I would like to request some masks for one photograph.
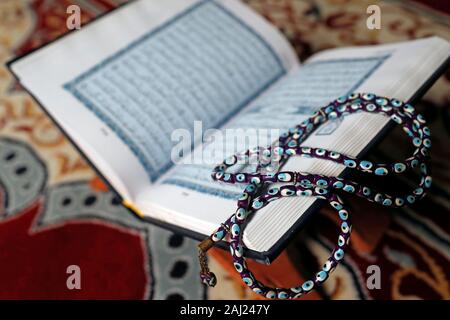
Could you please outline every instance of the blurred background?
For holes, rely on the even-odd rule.
[[[80,6],[83,24],[127,2],[119,0],[0,0],[0,298],[44,298],[185,299],[256,299],[261,298],[245,288],[232,266],[228,253],[217,248],[210,255],[211,267],[221,280],[215,288],[204,288],[198,280],[196,242],[157,227],[143,224],[122,207],[76,150],[44,114],[36,103],[16,82],[5,66],[6,62],[56,38],[66,32],[66,8],[73,4]],[[323,288],[305,297],[309,299],[450,299],[450,72],[448,69],[416,106],[430,124],[433,139],[432,162],[434,183],[431,194],[409,208],[395,210],[378,206],[352,198],[351,202],[355,211],[352,245],[343,262]],[[387,43],[435,35],[450,40],[450,5],[449,1],[279,0],[246,0],[245,2],[275,25],[288,37],[302,60],[323,49],[345,46]],[[308,226],[270,267],[250,262],[257,276],[276,286],[291,285],[310,275],[326,258],[334,238],[336,221],[325,208],[312,218]],[[403,133],[395,131],[369,155],[373,160],[382,162],[405,157],[409,150]],[[83,289],[69,291],[66,287],[66,267],[76,262],[83,271]],[[382,15],[382,29],[369,31],[366,26],[366,8],[372,4],[380,5]],[[381,290],[369,290],[366,285],[367,267],[374,264],[381,267]],[[388,183],[399,187],[410,182],[395,180]],[[54,201],[63,198],[63,202]]]

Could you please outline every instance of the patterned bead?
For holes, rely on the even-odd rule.
[[[370,93],[354,93],[341,97],[315,112],[312,117],[281,134],[278,146],[265,148],[255,148],[228,158],[213,170],[212,179],[229,183],[248,183],[238,202],[238,207],[235,213],[218,228],[210,237],[213,242],[221,241],[228,232],[230,239],[230,251],[235,269],[240,275],[244,283],[256,293],[271,299],[295,299],[309,292],[329,278],[330,274],[344,257],[350,238],[352,227],[348,211],[342,201],[334,192],[339,189],[385,206],[399,207],[409,203],[413,203],[424,196],[432,181],[428,166],[429,150],[431,146],[430,132],[423,117],[415,111],[414,107],[399,100],[380,97]],[[270,288],[257,281],[245,262],[243,245],[241,235],[250,213],[254,214],[263,207],[280,198],[294,196],[324,198],[336,212],[340,221],[340,227],[337,243],[331,254],[314,278],[292,288]],[[331,150],[301,146],[302,142],[325,121],[358,112],[379,113],[389,118],[401,126],[416,149],[412,156],[403,161],[387,164],[375,164],[367,160],[360,160]],[[231,167],[242,161],[247,164],[252,154],[261,155],[267,158],[265,164],[261,162],[259,168],[265,167],[267,161],[284,161],[292,156],[299,155],[304,157],[325,159],[343,165],[348,168],[380,176],[403,173],[409,169],[420,168],[421,177],[419,185],[409,194],[394,197],[388,194],[378,192],[368,187],[346,179],[296,172],[270,172],[266,174],[258,172],[250,174],[242,172],[234,173],[225,172]],[[215,275],[205,271],[201,276],[202,282],[208,285],[215,285]],[[269,185],[277,182],[276,186]]]

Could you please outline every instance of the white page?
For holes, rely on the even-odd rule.
[[[134,203],[136,195],[172,165],[166,149],[170,147],[170,131],[179,127],[191,130],[195,120],[203,120],[209,127],[217,126],[271,84],[275,82],[298,63],[292,49],[278,31],[249,9],[236,0],[176,0],[154,1],[142,0],[131,3],[12,64],[12,68],[23,85],[39,99],[49,113],[125,199]],[[204,76],[194,68],[206,69]],[[205,60],[195,60],[204,52]],[[219,78],[218,71],[222,76],[229,71],[227,78]]]
[[[352,91],[371,92],[381,95],[408,100],[448,57],[449,44],[440,38],[430,38],[400,44],[332,50],[316,55],[289,78],[283,80],[279,85],[281,89],[274,88],[256,101],[226,127],[238,126],[248,122],[248,117],[245,113],[260,104],[276,112],[269,114],[264,125],[282,125],[286,128],[293,126],[312,113],[313,109],[320,107],[336,97]],[[232,196],[238,194],[243,186],[235,187],[212,181],[209,174],[213,166],[197,166],[196,171],[190,171],[190,165],[183,168],[176,168],[168,176],[169,184],[159,184],[141,195],[137,204],[145,209],[149,214],[169,223],[173,223],[206,235],[210,233],[236,209],[236,201],[225,197],[221,192],[228,191]],[[244,243],[251,249],[262,252],[269,250],[292,226],[313,202],[314,198],[291,198],[274,202],[254,215],[244,232]],[[372,140],[389,120],[383,116],[361,114],[345,118],[342,123],[320,128],[304,145],[319,146],[355,156]],[[343,170],[343,166],[323,161],[294,158],[284,168],[292,170],[337,175]],[[335,60],[346,60],[344,66],[350,71],[355,71],[356,75],[346,74],[344,78],[355,76],[349,81],[341,81],[348,86],[336,86],[337,79],[330,78],[330,72],[337,72]],[[307,105],[303,112],[288,117],[279,116],[283,109],[275,105],[281,101],[284,106]],[[322,77],[323,86],[317,90],[309,77],[319,72],[325,72]],[[289,99],[280,100],[279,92],[288,85],[289,81],[291,95]],[[367,59],[373,59],[375,63],[362,63]],[[330,69],[320,67],[330,62]],[[357,76],[358,70],[363,76],[360,80]],[[320,74],[316,80],[320,84]]]

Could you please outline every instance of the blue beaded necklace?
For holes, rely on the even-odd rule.
[[[390,99],[367,93],[355,93],[337,99],[326,106],[321,108],[309,118],[280,136],[278,145],[265,148],[255,148],[232,156],[213,169],[212,179],[233,184],[238,183],[247,184],[237,203],[237,209],[214,233],[199,244],[199,258],[201,269],[200,278],[205,285],[214,286],[217,280],[214,274],[209,270],[206,259],[206,251],[229,234],[229,246],[235,268],[246,285],[256,293],[270,299],[295,299],[309,292],[326,280],[342,259],[349,243],[352,226],[348,210],[342,200],[334,191],[341,190],[389,207],[401,207],[421,199],[431,184],[428,160],[431,145],[430,132],[423,117],[415,111],[414,107],[397,99]],[[336,212],[340,221],[340,230],[336,246],[322,267],[313,278],[297,286],[289,288],[271,288],[259,282],[248,268],[243,255],[244,247],[242,240],[243,225],[250,216],[277,199],[296,196],[313,197],[326,200]],[[302,142],[320,126],[327,121],[360,112],[375,113],[385,115],[401,126],[411,140],[415,150],[412,156],[403,161],[389,164],[379,164],[366,160],[360,160],[337,152],[324,149],[302,146]],[[369,187],[350,180],[337,177],[290,171],[281,171],[274,173],[261,173],[269,158],[283,164],[292,156],[298,156],[322,159],[342,164],[346,167],[363,172],[380,176],[391,174],[400,174],[415,168],[420,168],[421,178],[418,187],[408,194],[395,196],[380,192]],[[241,161],[246,161],[255,156],[261,160],[255,173],[231,173],[226,171]]]

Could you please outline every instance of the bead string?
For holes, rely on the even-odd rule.
[[[213,287],[217,281],[215,275],[208,269],[205,252],[229,234],[229,246],[235,268],[246,285],[258,294],[271,299],[295,299],[307,293],[325,281],[343,258],[345,250],[349,243],[352,226],[348,211],[340,197],[333,192],[339,189],[385,206],[398,207],[413,203],[422,198],[431,185],[431,178],[428,165],[429,151],[431,145],[430,132],[423,117],[409,104],[396,99],[390,99],[367,93],[362,94],[354,93],[337,99],[316,112],[309,118],[280,136],[278,145],[265,148],[256,148],[231,156],[213,170],[212,179],[228,183],[240,183],[247,184],[237,203],[237,210],[210,236],[199,244],[200,275],[203,283]],[[271,288],[258,281],[247,267],[243,254],[244,248],[241,238],[244,224],[250,216],[270,203],[281,197],[308,196],[326,200],[337,213],[340,221],[340,229],[337,244],[322,268],[316,274],[314,278],[306,281],[301,285],[290,288]],[[412,156],[403,161],[389,164],[377,164],[367,160],[360,160],[337,152],[324,149],[302,146],[301,143],[321,125],[327,121],[360,112],[377,113],[388,117],[401,126],[410,138],[415,149]],[[353,181],[341,178],[300,172],[280,171],[273,173],[261,173],[262,169],[275,160],[281,166],[292,156],[298,156],[329,160],[355,170],[380,176],[391,174],[400,174],[415,167],[420,169],[421,179],[418,187],[408,194],[395,196],[377,191]],[[254,156],[258,157],[259,163],[255,173],[240,172],[236,173],[226,171],[242,160],[246,163]],[[282,183],[283,185],[270,186],[275,183]]]

